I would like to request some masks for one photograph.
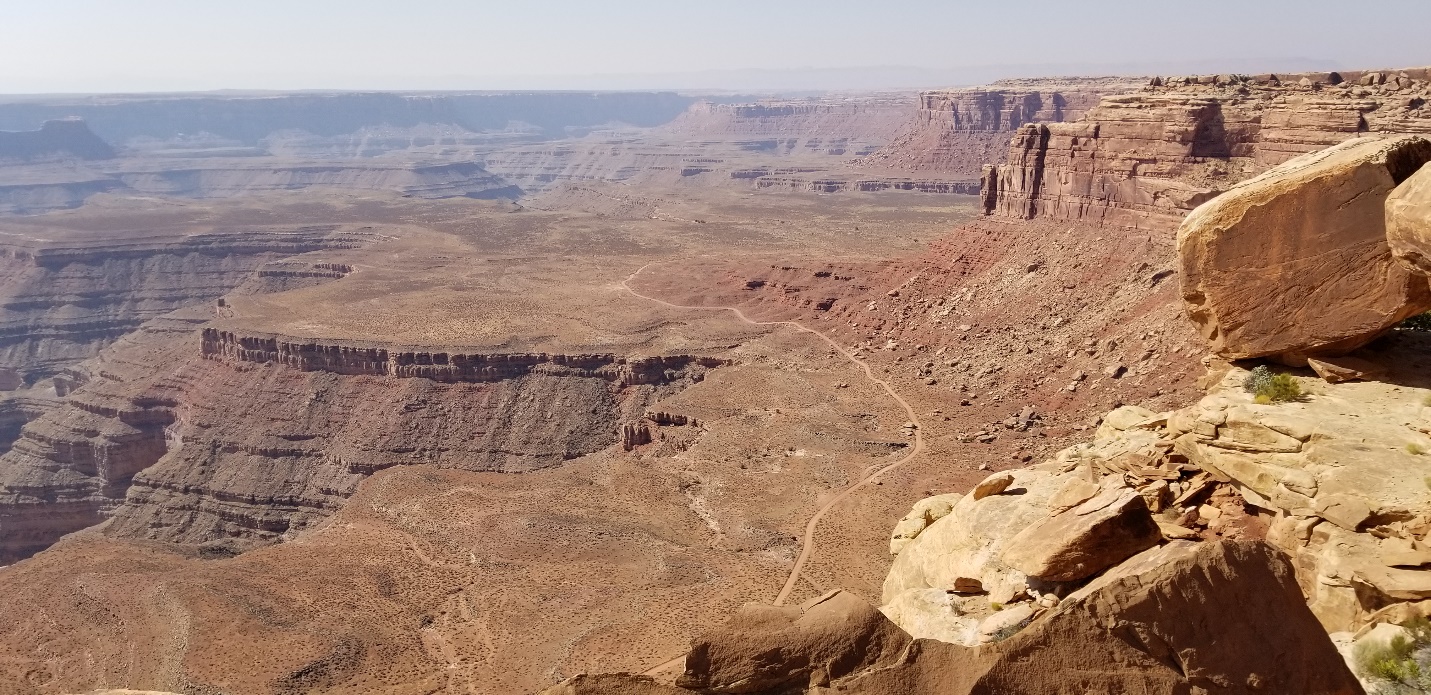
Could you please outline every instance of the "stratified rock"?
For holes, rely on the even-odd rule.
[[[865,669],[883,669],[896,663],[912,638],[867,602],[843,591],[834,591],[796,608],[746,604],[728,624],[697,640],[686,658],[685,671],[676,685],[719,693],[750,693],[783,690],[792,686],[821,685]]]
[[[1290,161],[1240,185],[1191,212],[1177,232],[1183,294],[1189,316],[1219,356],[1232,359],[1274,356],[1291,364],[1304,364],[1308,356],[1339,355],[1360,347],[1409,316],[1431,309],[1431,294],[1425,276],[1412,272],[1393,260],[1386,238],[1384,202],[1393,189],[1431,157],[1431,141],[1416,136],[1383,139],[1361,138]]]
[[[1431,168],[1423,165],[1421,169],[1398,185],[1387,199],[1385,208],[1387,239],[1392,252],[1399,261],[1422,274],[1431,274]]]
[[[1150,513],[1143,497],[1134,489],[1122,486],[1120,479],[1109,478],[1102,491],[1077,507],[1052,515],[1022,530],[1010,540],[1002,554],[1005,563],[1033,577],[1056,582],[1076,581],[1093,575],[1157,544],[1162,538],[1162,533]]]

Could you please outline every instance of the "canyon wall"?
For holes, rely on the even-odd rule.
[[[155,320],[72,372],[77,386],[66,402],[27,424],[0,466],[0,562],[14,561],[46,547],[61,535],[110,519],[106,534],[203,545],[207,552],[228,553],[285,538],[317,523],[339,509],[364,477],[392,466],[427,464],[473,471],[524,472],[548,467],[622,442],[624,424],[642,419],[650,402],[698,380],[724,360],[694,355],[649,356],[470,353],[304,340],[195,327],[193,323],[173,316]],[[156,373],[153,363],[171,365]]]
[[[24,237],[36,231],[17,225],[0,228],[0,367],[16,371],[25,383],[34,383],[96,353],[103,347],[148,320],[187,305],[210,302],[250,280],[255,270],[272,261],[297,254],[359,247],[377,237],[373,229],[338,225],[313,225],[293,227],[244,227],[194,234],[190,230],[146,231],[126,238],[33,240]]]
[[[982,193],[986,214],[1018,218],[1047,217],[1170,231],[1187,212],[1234,184],[1296,156],[1369,133],[1431,133],[1431,80],[1431,69],[1401,71],[1324,73],[1309,75],[1213,76],[1155,79],[1131,94],[1107,97],[1075,123],[1023,124],[1014,135],[1002,164],[985,169]]]
[[[1136,90],[1144,81],[1128,78],[1008,79],[980,87],[927,91],[920,94],[912,119],[907,114],[899,135],[863,161],[868,165],[976,179],[983,165],[1002,155],[1013,132],[1027,123],[1053,123],[1077,120],[1097,105],[1103,96]]]

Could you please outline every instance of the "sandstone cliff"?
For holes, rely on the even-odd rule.
[[[83,220],[71,229],[13,221],[0,227],[0,366],[17,372],[25,383],[34,383],[97,353],[101,348],[148,320],[187,305],[210,302],[250,280],[255,270],[270,262],[299,254],[357,247],[377,239],[374,229],[332,224],[289,227],[238,226],[196,234],[182,225],[117,234],[104,241],[86,237]]]
[[[1399,71],[1326,73],[1310,75],[1212,76],[1185,78],[1155,78],[1139,91],[1106,98],[1073,123],[1028,124],[1019,128],[1002,163],[984,172],[985,213],[1016,218],[1047,217],[1162,230],[1172,229],[1183,215],[1233,184],[1295,157],[1367,133],[1431,133],[1431,110],[1424,107],[1431,90],[1426,68]]]
[[[1010,135],[1024,125],[1034,123],[1055,123],[1079,120],[1105,96],[1136,90],[1144,81],[1130,78],[1005,79],[987,86],[922,92],[913,118],[906,121],[897,137],[864,160],[867,164],[954,176],[969,180],[977,179],[983,165],[1005,156]]]
[[[207,327],[199,334],[180,314],[154,321],[84,365],[69,378],[78,383],[65,403],[27,424],[0,463],[0,561],[12,561],[48,546],[59,536],[113,518],[105,532],[118,537],[214,544],[215,552],[236,552],[259,543],[288,538],[334,513],[369,474],[397,465],[428,464],[474,471],[524,472],[546,467],[620,443],[622,423],[642,418],[648,405],[725,362],[712,357],[677,355],[628,358],[617,355],[467,354],[379,345],[323,344],[268,335],[240,335]],[[236,422],[266,422],[256,431],[232,426]],[[172,367],[156,373],[150,365],[157,361]]]

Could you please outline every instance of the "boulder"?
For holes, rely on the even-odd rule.
[[[1012,471],[1015,486],[1025,489],[1022,495],[1002,494],[976,500],[970,495],[963,497],[949,515],[933,523],[905,547],[894,560],[883,586],[882,604],[887,605],[907,590],[937,589],[948,590],[959,577],[979,578],[988,595],[986,602],[1008,602],[1026,585],[1027,575],[1002,563],[998,555],[1015,533],[1047,516],[1049,498],[1076,474],[1058,473],[1057,469],[1041,465],[1033,468]],[[900,622],[901,627],[911,629],[907,623]]]
[[[980,482],[972,491],[971,495],[976,501],[992,495],[1000,494],[1009,488],[1014,483],[1014,478],[1012,474],[1008,473],[999,473],[991,476]]]
[[[920,500],[911,509],[897,524],[891,535],[889,550],[891,555],[896,555],[912,540],[931,524],[949,514],[962,495],[954,493],[930,497]]]
[[[1177,237],[1183,296],[1188,314],[1218,356],[1230,359],[1273,357],[1295,366],[1305,365],[1307,357],[1344,354],[1365,344],[1408,317],[1431,309],[1431,290],[1424,275],[1395,260],[1387,240],[1385,202],[1392,191],[1431,158],[1431,141],[1413,135],[1388,138],[1357,138],[1325,150],[1298,157],[1240,184],[1196,208],[1182,223]]]
[[[926,640],[913,642],[905,659],[890,668],[865,671],[836,684],[843,692],[873,695],[971,695],[975,693],[1023,693],[1033,695],[1081,695],[1085,693],[1296,693],[1300,695],[1362,695],[1361,687],[1303,601],[1286,556],[1260,540],[1193,543],[1178,541],[1142,552],[1089,583],[1006,639],[974,648]]]
[[[694,641],[677,686],[717,693],[751,693],[783,690],[794,686],[821,685],[864,669],[882,669],[896,662],[911,641],[911,637],[872,606],[848,592],[833,591],[794,609],[747,603],[728,624]]]
[[[942,589],[926,588],[908,590],[896,596],[879,609],[882,613],[916,639],[931,639],[974,647],[978,642],[978,633],[981,622],[978,611],[970,610],[959,596]]]
[[[538,695],[689,695],[689,691],[658,683],[652,677],[625,673],[592,675],[580,674],[542,691]]]
[[[1022,530],[1009,541],[1002,554],[1004,563],[1032,577],[1055,582],[1077,581],[1091,576],[1159,543],[1163,537],[1143,498],[1136,490],[1123,486],[1120,478],[1110,477],[1097,495],[1075,507],[1052,515]]]
[[[1387,238],[1391,251],[1397,260],[1419,273],[1431,275],[1431,168],[1423,165],[1421,169],[1397,186],[1385,202],[1385,214]]]

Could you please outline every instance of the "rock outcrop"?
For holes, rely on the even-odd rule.
[[[1387,241],[1394,256],[1404,264],[1424,275],[1431,275],[1431,167],[1423,166],[1398,186],[1387,199],[1385,208]]]
[[[911,643],[910,636],[861,599],[843,591],[833,591],[795,608],[747,604],[723,627],[698,638],[685,660],[685,672],[677,681],[678,686],[712,693],[744,693],[779,692],[802,686],[821,687],[861,671],[887,669],[898,663]]]
[[[1404,267],[1393,258],[1387,239],[1387,195],[1431,158],[1431,141],[1415,136],[1393,138],[1361,138],[1289,161],[1241,184],[1194,210],[1180,226],[1178,241],[1183,296],[1189,315],[1216,354],[1229,359],[1275,356],[1291,364],[1304,364],[1308,356],[1344,354],[1361,346],[1408,317],[1431,309],[1431,293],[1425,276]]]
[[[749,606],[726,627],[699,638],[678,684],[706,692],[768,693],[837,691],[870,695],[953,695],[998,692],[1067,695],[1095,692],[1270,692],[1315,695],[1359,695],[1362,689],[1302,601],[1287,560],[1266,543],[1225,541],[1198,544],[1179,541],[1141,553],[1047,608],[1008,608],[1009,624],[980,647],[911,638],[854,597],[839,592],[817,600],[804,610]],[[692,692],[659,690],[635,676],[585,677],[570,680],[547,693],[607,693],[626,683],[634,692]]]
[[[1431,111],[1423,107],[1431,93],[1431,74],[1425,68],[1390,73],[1396,79],[1362,85],[1365,76],[1385,73],[1343,72],[1336,81],[1326,74],[1241,76],[1229,75],[1154,80],[1140,90],[1105,98],[1080,119],[1069,123],[1026,124],[1019,128],[1001,164],[985,172],[985,213],[1018,218],[1044,217],[1159,230],[1172,230],[1189,211],[1239,182],[1293,158],[1368,133],[1431,133]]]
[[[978,177],[982,166],[1006,154],[1009,136],[1024,125],[1032,123],[1055,123],[1078,120],[1106,96],[1134,91],[1146,81],[1133,78],[1004,79],[986,86],[921,92],[915,115],[891,142],[865,159],[862,163],[955,177],[971,182]]]

